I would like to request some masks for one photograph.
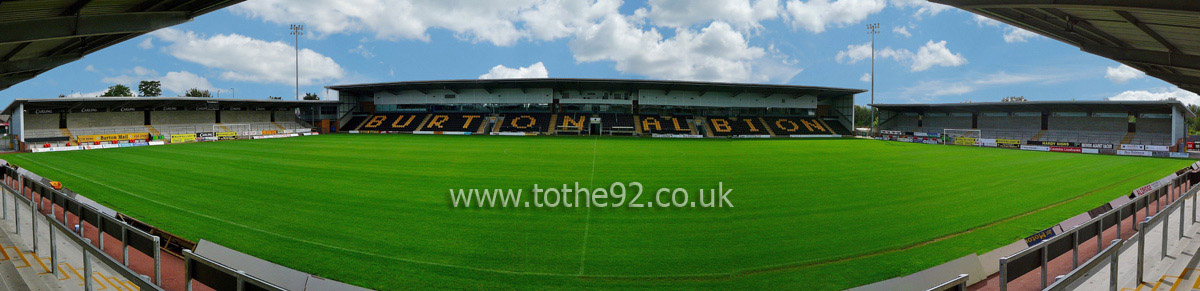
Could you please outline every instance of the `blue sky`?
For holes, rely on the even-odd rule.
[[[191,87],[220,91],[221,97],[265,99],[269,96],[294,97],[294,47],[288,24],[304,23],[307,34],[301,37],[301,91],[326,96],[325,85],[415,80],[535,77],[664,79],[768,83],[870,89],[866,74],[870,72],[868,22],[882,24],[876,39],[876,98],[878,103],[997,101],[1006,96],[1024,96],[1029,100],[1179,99],[1189,103],[1200,102],[1200,97],[1107,59],[1081,52],[1077,48],[948,7],[917,0],[765,0],[709,1],[654,0],[648,1],[586,0],[410,1],[368,0],[322,1],[253,0],[197,18],[193,21],[118,44],[0,92],[0,102],[6,103],[15,98],[53,98],[61,95],[94,96],[115,83],[135,87],[139,80],[161,80],[167,97]],[[869,103],[870,92],[858,96],[858,104]]]

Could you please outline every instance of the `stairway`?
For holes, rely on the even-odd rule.
[[[551,119],[549,125],[550,125],[546,133],[544,134],[551,135],[555,134],[556,130],[556,124],[558,116],[557,114],[553,114],[552,116],[551,114]]]
[[[151,125],[145,125],[145,127],[151,135],[156,136],[157,136],[162,134],[155,128]]]
[[[60,132],[65,136],[69,137],[69,143],[72,144],[78,144],[75,137],[70,131],[68,128],[60,128]]]
[[[1121,141],[1121,144],[1129,144],[1135,136],[1135,134],[1134,132],[1130,132],[1126,134]]]
[[[638,137],[642,135],[642,127],[641,123],[640,116],[636,115],[634,117],[634,129],[635,133]]]
[[[760,124],[764,125],[764,127],[770,135],[772,137],[776,137],[776,136],[771,127],[765,120],[761,118],[757,118],[757,119],[760,123]]]
[[[1030,139],[1033,141],[1037,141],[1044,136],[1047,132],[1046,130],[1041,130]]]
[[[281,133],[284,130],[286,130],[286,128],[279,124],[275,122],[272,122],[272,124],[276,126]]]

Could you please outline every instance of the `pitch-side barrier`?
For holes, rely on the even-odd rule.
[[[59,245],[64,240],[70,245],[83,250],[82,263],[84,274],[92,274],[93,267],[106,267],[122,280],[132,283],[140,290],[170,290],[178,288],[164,288],[163,283],[161,242],[159,237],[145,232],[78,200],[73,196],[33,178],[10,166],[0,166],[0,174],[5,182],[0,184],[0,218],[6,221],[11,220],[16,227],[15,235],[28,237],[33,243],[30,248],[35,255],[49,255],[48,272],[56,276],[63,270],[57,266],[61,263]],[[184,288],[191,291],[194,281],[215,290],[286,290],[187,251],[185,251]],[[130,262],[130,249],[151,258],[153,265],[152,272],[139,273],[133,269],[147,269]],[[93,291],[93,276],[82,276],[85,291]],[[105,252],[113,246],[105,243],[120,243],[119,259],[112,257],[118,255]],[[43,232],[48,233],[49,249],[38,248]],[[22,233],[22,218],[28,215],[29,231]],[[39,224],[48,227],[49,231],[39,231]],[[23,214],[22,208],[26,208],[30,214]],[[89,238],[93,233],[97,237],[94,241]],[[105,236],[116,238],[114,242]]]

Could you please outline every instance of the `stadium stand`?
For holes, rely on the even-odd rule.
[[[430,115],[428,120],[420,130],[425,131],[440,131],[463,132],[475,132],[479,130],[481,126],[485,125],[488,114],[484,113],[435,113]]]
[[[767,128],[757,117],[708,117],[709,128],[712,129],[712,135],[717,136],[740,136],[763,135],[769,135],[770,133]]]
[[[815,118],[807,117],[784,117],[774,116],[772,117],[764,117],[763,119],[770,127],[772,132],[779,136],[796,135],[820,135],[839,134],[826,124]]]
[[[695,134],[691,126],[685,116],[642,116],[640,121],[642,133],[645,134]]]
[[[512,132],[535,133],[546,133],[549,131],[552,117],[550,113],[510,113],[506,114],[501,114],[497,132]]]

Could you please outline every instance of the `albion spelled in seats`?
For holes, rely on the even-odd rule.
[[[712,130],[712,135],[717,136],[732,136],[755,135],[769,135],[770,133],[757,117],[708,117],[709,126]]]
[[[368,117],[358,130],[377,131],[390,131],[411,132],[416,130],[428,114],[421,113],[419,114],[378,114]]]
[[[548,131],[552,116],[548,113],[509,113],[504,115],[498,131],[503,132],[515,132],[538,133],[543,133]]]
[[[823,122],[816,118],[806,117],[764,117],[763,120],[770,126],[772,131],[777,135],[823,135],[836,134],[833,129],[828,126]]]
[[[486,114],[482,113],[470,114],[457,114],[435,113],[429,115],[429,118],[422,130],[425,131],[441,131],[464,132],[476,132],[486,121]]]
[[[591,122],[590,119],[590,114],[580,113],[564,113],[557,116],[556,124],[553,125],[556,133],[559,134],[588,134]]]
[[[693,134],[692,128],[685,117],[681,116],[643,116],[641,119],[642,132],[648,134]]]

